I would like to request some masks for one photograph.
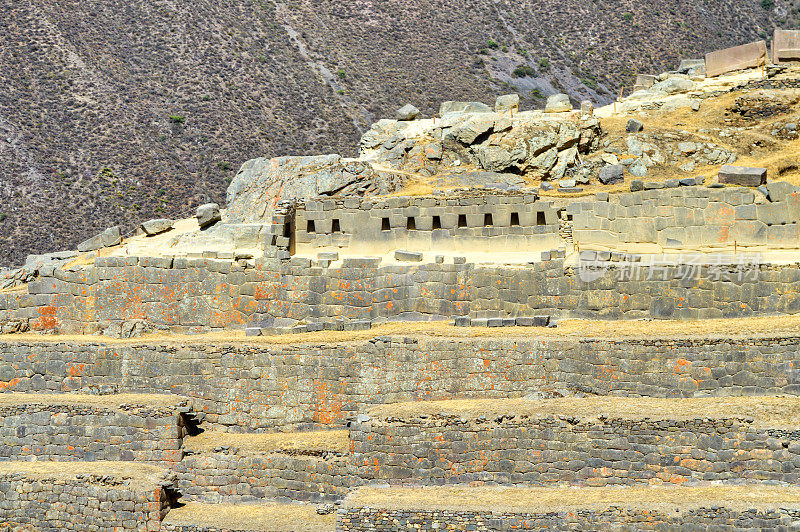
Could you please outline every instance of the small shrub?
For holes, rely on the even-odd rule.
[[[512,76],[518,78],[531,77],[536,75],[536,72],[534,68],[528,65],[518,65],[512,72]]]
[[[7,214],[5,213],[0,213],[0,223],[4,222],[7,218]]]
[[[345,90],[340,88],[341,89],[336,90],[337,94],[342,95],[346,94],[346,92]]]
[[[185,117],[181,115],[173,115],[169,117],[170,122],[176,124],[184,124],[185,122]]]
[[[589,78],[584,78],[581,80],[583,84],[592,89],[595,90],[599,87],[595,79],[588,77]]]
[[[503,47],[502,45],[502,52],[507,53],[508,51],[508,47],[504,45]]]
[[[480,55],[489,55],[489,50],[485,48],[479,49],[477,53]]]
[[[544,99],[545,97],[541,90],[537,88],[535,88],[530,91],[530,96],[537,99]]]
[[[633,15],[631,12],[627,12],[623,14],[623,19],[627,21],[629,21],[633,20]]]
[[[761,3],[762,8],[766,10],[771,10],[774,6],[774,0],[761,0],[760,5]]]
[[[225,171],[229,171],[232,169],[232,165],[228,162],[218,162],[217,166],[220,170]]]
[[[347,76],[346,72],[342,69],[339,69],[337,72],[337,76],[341,79],[345,79]]]
[[[538,62],[539,66],[542,70],[545,70],[549,69],[550,65],[549,60],[545,58],[541,58]]]
[[[491,39],[487,39],[487,47],[494,50],[498,49],[500,46],[498,43]]]

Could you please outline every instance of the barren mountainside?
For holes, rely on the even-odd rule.
[[[248,158],[289,154],[355,153],[360,135],[375,118],[390,116],[404,103],[413,103],[429,117],[443,100],[479,100],[491,103],[497,94],[521,92],[523,109],[543,106],[546,95],[565,91],[574,99],[608,103],[640,72],[660,72],[674,67],[681,58],[698,57],[708,51],[768,36],[774,27],[795,27],[799,8],[784,0],[568,0],[461,0],[355,0],[245,1],[236,2],[161,0],[0,0],[0,186],[0,265],[20,263],[28,253],[70,248],[108,225],[123,224],[129,233],[138,221],[156,217],[175,217],[205,200],[224,201],[225,188],[238,167]]]

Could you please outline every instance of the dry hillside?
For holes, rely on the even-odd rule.
[[[375,117],[387,116],[403,103],[412,102],[428,114],[446,99],[477,99],[489,102],[499,93],[522,91],[524,108],[540,106],[544,95],[564,89],[574,97],[606,102],[638,71],[660,71],[672,67],[680,59],[769,34],[774,26],[794,27],[798,8],[786,0],[571,0],[466,0],[454,3],[441,0],[293,0],[246,0],[239,2],[152,0],[0,0],[4,23],[0,25],[0,239],[0,264],[20,263],[26,254],[70,247],[108,225],[123,224],[129,229],[144,218],[178,215],[205,199],[224,201],[225,185],[242,162],[256,156],[335,152],[354,155],[360,133]]]

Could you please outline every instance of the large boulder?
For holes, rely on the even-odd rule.
[[[262,158],[253,159],[245,162],[227,189],[227,207],[223,221],[228,224],[271,223],[272,216],[279,201],[303,199],[322,196],[363,196],[389,193],[397,189],[402,183],[400,174],[375,169],[369,162],[354,160],[347,160],[336,154],[316,156],[287,156],[270,159]]]
[[[77,245],[78,252],[86,252],[95,251],[107,247],[117,245],[122,242],[120,226],[115,226],[106,229],[101,233]]]
[[[401,108],[396,111],[396,117],[398,121],[410,121],[415,119],[420,114],[420,110],[411,104],[407,104]]]
[[[481,136],[493,130],[495,122],[494,115],[476,115],[470,117],[458,126],[453,128],[451,133],[454,138],[465,145],[471,145]]]
[[[568,95],[564,94],[556,94],[548,97],[545,109],[545,113],[551,113],[572,111],[573,107]]]
[[[219,205],[215,203],[207,203],[198,207],[196,211],[196,217],[201,228],[204,228],[221,220],[221,217]]]
[[[609,165],[601,168],[599,175],[600,182],[605,185],[611,185],[623,182],[624,180],[624,166],[621,164],[616,164],[614,165]]]
[[[174,221],[169,219],[152,219],[141,224],[142,231],[148,236],[154,236],[170,230],[174,225]]]

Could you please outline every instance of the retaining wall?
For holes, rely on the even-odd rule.
[[[457,416],[429,416],[424,419],[391,420],[379,419],[351,424],[352,462],[358,478],[395,483],[411,482],[425,484],[485,482],[506,485],[544,485],[561,482],[598,486],[658,482],[718,481],[735,479],[766,480],[796,483],[800,477],[800,431],[755,428],[744,419],[634,420],[609,418],[593,421],[580,420],[567,416],[532,419],[509,412],[494,419],[467,419]]]
[[[0,460],[52,460],[56,461],[73,460],[130,460],[161,465],[166,468],[180,461],[182,457],[181,445],[185,432],[181,417],[175,409],[138,407],[134,405],[121,411],[85,405],[47,405],[27,403],[21,405],[0,407]],[[29,399],[35,402],[35,396]]]
[[[150,485],[132,485],[121,478],[110,478],[106,476],[81,475],[70,478],[31,476],[21,473],[10,473],[0,476],[0,522],[12,529],[16,526],[33,525],[36,530],[51,531],[73,530],[82,532],[88,530],[115,532],[119,530],[159,530],[161,520],[168,510],[170,500],[155,481]]]
[[[350,488],[361,483],[348,473],[347,458],[337,457],[294,456],[278,453],[243,453],[231,450],[188,456],[174,468],[178,476],[178,487],[184,501],[239,503],[256,502],[265,500],[308,501],[318,502],[342,499]]]
[[[248,325],[270,326],[276,318],[311,321],[334,317],[346,320],[406,319],[417,320],[450,319],[457,316],[490,317],[514,317],[540,314],[595,319],[624,319],[655,318],[697,319],[797,313],[800,309],[800,269],[797,264],[774,266],[755,262],[746,273],[732,256],[687,278],[687,265],[660,266],[641,262],[633,277],[629,268],[612,265],[599,279],[587,278],[565,265],[562,259],[512,266],[478,266],[471,264],[425,264],[410,266],[380,266],[380,259],[346,259],[340,268],[323,268],[306,259],[294,258],[274,268],[245,268],[229,262],[207,259],[138,259],[134,257],[98,259],[97,266],[76,272],[55,271],[52,277],[44,277],[28,286],[33,295],[18,297],[30,306],[15,310],[0,310],[0,322],[9,323],[24,319],[31,329],[67,333],[132,330],[142,323],[145,327],[188,333],[227,329],[241,329]]]
[[[570,339],[544,338],[470,339],[383,337],[345,344],[270,345],[130,344],[21,342],[0,344],[1,389],[9,391],[52,391],[173,393],[194,399],[194,411],[207,413],[206,423],[236,430],[289,426],[336,426],[372,405],[395,402],[460,398],[495,398],[518,397],[541,390],[569,389],[602,395],[635,395],[661,397],[689,397],[701,395],[761,395],[771,393],[800,394],[800,337],[766,337],[737,339]]]
[[[570,204],[566,211],[573,216],[573,235],[575,243],[583,247],[595,245],[621,250],[642,251],[642,244],[651,244],[663,248],[692,250],[699,247],[742,246],[767,246],[771,249],[789,248],[795,250],[800,242],[800,195],[787,183],[770,184],[775,190],[773,203],[754,204],[754,191],[747,189],[710,189],[702,187],[684,187],[653,190],[619,195],[618,202],[584,202]]]
[[[683,512],[677,515],[647,510],[638,511],[614,508],[601,512],[575,510],[536,514],[532,513],[521,513],[454,511],[389,510],[366,508],[351,508],[339,511],[337,518],[337,530],[344,532],[386,532],[409,529],[428,530],[469,530],[476,531],[527,530],[689,530],[722,528],[728,530],[780,529],[796,521],[800,512],[785,508],[764,511],[754,510],[732,510],[717,507]]]

